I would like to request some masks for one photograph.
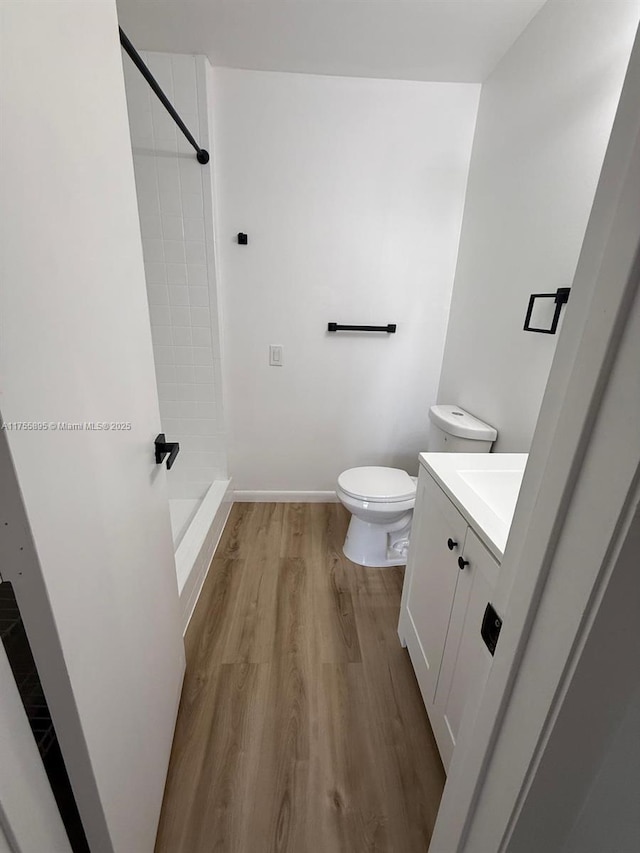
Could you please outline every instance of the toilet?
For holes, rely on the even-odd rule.
[[[339,474],[336,491],[337,497],[352,515],[343,548],[344,555],[354,563],[370,567],[386,567],[406,564],[417,485],[417,479],[401,469],[379,466],[363,466],[349,469]],[[431,427],[428,443],[428,452],[489,452],[497,436],[497,430],[455,405],[433,405],[429,412]]]

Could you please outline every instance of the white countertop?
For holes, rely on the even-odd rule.
[[[420,462],[442,488],[483,542],[500,562],[503,556],[527,460],[529,454],[495,453],[427,453],[420,453]]]

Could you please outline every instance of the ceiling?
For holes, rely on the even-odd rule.
[[[118,0],[120,24],[138,49],[205,54],[213,64],[248,69],[413,80],[483,82],[546,0],[386,0],[252,0]]]

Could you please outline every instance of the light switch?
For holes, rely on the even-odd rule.
[[[269,364],[272,366],[283,366],[283,345],[270,345],[269,350]]]

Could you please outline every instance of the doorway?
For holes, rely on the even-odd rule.
[[[11,582],[1,582],[0,587],[0,637],[46,774],[71,846],[73,853],[90,853],[88,845],[52,719],[13,588]]]

